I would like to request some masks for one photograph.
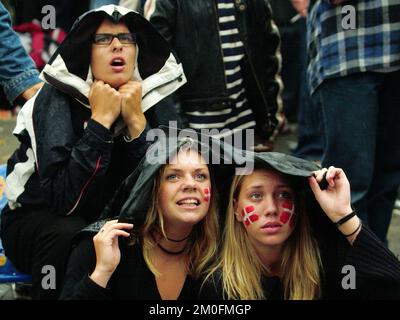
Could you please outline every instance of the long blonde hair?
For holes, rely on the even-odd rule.
[[[211,194],[210,206],[207,214],[198,224],[194,226],[190,239],[190,244],[186,251],[188,252],[188,274],[196,278],[202,275],[205,271],[214,261],[217,251],[217,242],[219,238],[219,228],[217,214],[218,212],[216,191]],[[146,216],[145,222],[140,231],[140,237],[143,250],[143,255],[146,263],[152,273],[156,276],[160,275],[151,258],[151,253],[153,249],[157,244],[152,234],[159,233],[166,237],[164,226],[164,220],[162,214],[158,209],[158,197],[161,181],[166,165],[164,165],[160,170],[158,175],[153,184],[150,206]],[[211,190],[216,190],[215,185],[210,171]]]
[[[223,248],[217,264],[212,268],[206,278],[209,280],[216,271],[222,271],[222,282],[225,299],[265,299],[261,281],[263,275],[269,275],[270,273],[267,267],[263,265],[248,237],[247,233],[242,223],[236,221],[234,214],[234,199],[238,199],[241,187],[245,176],[235,176],[232,182],[223,236]],[[284,299],[294,300],[298,299],[305,300],[320,298],[320,278],[321,262],[319,250],[316,242],[311,235],[311,230],[308,217],[304,211],[301,199],[295,199],[296,205],[297,220],[295,229],[284,245],[281,263],[282,278]]]

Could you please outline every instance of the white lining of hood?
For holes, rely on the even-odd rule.
[[[112,4],[108,4],[110,5],[104,5],[93,10],[94,11],[105,11],[108,15],[112,16],[112,15],[114,11],[118,11],[123,16],[131,12],[139,13],[137,11],[120,6]]]
[[[175,91],[180,87],[187,82],[186,77],[184,73],[183,68],[181,62],[178,65],[172,52],[163,67],[156,73],[150,76],[142,81],[142,97],[144,97],[142,100],[142,107],[143,113],[149,109],[161,100]],[[181,78],[179,81],[176,79]]]
[[[75,75],[69,72],[61,55],[58,55],[51,65],[50,64],[46,64],[39,77],[39,78],[47,83],[49,83],[43,74],[45,74],[69,86],[78,90],[84,96],[88,97],[92,80],[90,80],[90,84],[86,81]],[[89,71],[87,76],[91,75],[91,71]],[[84,105],[89,108],[89,106],[79,101]]]

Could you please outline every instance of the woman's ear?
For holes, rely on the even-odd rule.
[[[233,204],[234,214],[237,221],[242,222],[243,220],[243,216],[242,218],[241,212],[238,212],[238,201],[235,199],[233,199]]]

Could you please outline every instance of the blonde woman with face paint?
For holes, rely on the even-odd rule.
[[[350,195],[350,185],[345,174],[341,169],[333,167],[314,171],[317,167],[311,163],[296,158],[275,153],[256,155],[256,169],[248,176],[236,176],[232,181],[223,239],[224,243],[220,259],[207,278],[207,283],[212,282],[214,286],[214,292],[204,290],[205,297],[215,294],[214,298],[235,299],[303,299],[390,298],[400,298],[400,263],[394,256],[362,222],[352,210]],[[348,291],[342,280],[344,276],[341,272],[344,266],[353,266],[355,271],[355,287]],[[305,190],[308,184],[316,198],[308,197]],[[328,185],[323,191],[319,184],[325,180]],[[311,205],[316,199],[320,207]]]
[[[92,231],[98,231],[93,238],[86,237],[71,254],[62,299],[143,299],[158,300],[193,299],[197,297],[203,274],[216,255],[219,232],[217,216],[217,200],[213,192],[214,188],[209,168],[204,159],[194,148],[181,149],[177,154],[171,157],[166,165],[153,165],[146,161],[139,170],[139,177],[134,177],[133,185],[129,183],[125,186],[128,196],[123,196],[119,203],[111,205],[110,211],[122,213],[119,218],[109,221],[104,224],[97,224]],[[136,228],[136,236],[125,242],[118,239],[129,238],[132,228]],[[144,212],[143,224],[136,217]],[[134,225],[123,221],[132,221]]]

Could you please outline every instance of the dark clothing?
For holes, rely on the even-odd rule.
[[[2,231],[2,241],[8,257],[13,263],[19,271],[33,275],[32,282],[31,296],[35,299],[55,299],[60,291],[64,276],[67,257],[73,236],[87,224],[80,216],[71,216],[65,217],[52,214],[47,210],[41,210],[21,214],[13,213],[14,220],[8,227]],[[55,270],[55,288],[50,288],[45,291],[42,287],[42,281],[49,283],[44,277],[51,274],[46,270],[46,266],[52,266]]]
[[[165,0],[156,2],[154,11],[150,15],[149,20],[167,40],[182,62],[188,82],[177,93],[183,108],[187,112],[193,112],[218,111],[230,107],[232,103],[229,98],[228,90],[226,83],[220,39],[216,1],[212,0],[198,0],[194,1],[180,0]],[[280,87],[279,82],[276,78],[279,68],[279,60],[277,54],[279,42],[279,34],[272,21],[270,5],[264,0],[240,0],[235,2],[236,19],[241,39],[244,45],[245,55],[242,66],[243,78],[249,105],[253,111],[256,122],[256,133],[264,139],[270,137],[279,125],[277,115],[279,107],[278,98]]]
[[[321,161],[323,150],[322,119],[321,121],[321,108],[315,105],[311,97],[311,91],[308,85],[306,75],[307,63],[307,51],[306,28],[306,23],[305,19],[301,19],[300,23],[304,30],[299,35],[299,41],[300,61],[301,65],[300,70],[300,96],[298,102],[298,114],[297,118],[298,126],[298,143],[293,153],[294,156],[313,161]]]
[[[296,120],[299,107],[302,81],[303,69],[306,63],[302,61],[303,51],[302,53],[303,39],[306,46],[306,18],[301,18],[295,22],[291,22],[291,19],[297,15],[297,13],[292,4],[291,0],[270,0],[273,19],[279,29],[281,40],[281,44],[280,49],[282,57],[282,69],[281,74],[284,87],[282,95],[285,117],[291,122],[297,122]]]
[[[351,247],[345,238],[340,239],[336,254],[326,251],[321,252],[324,273],[322,286],[321,299],[333,300],[336,299],[400,299],[400,264],[398,260],[383,244],[368,227],[363,226],[355,241]],[[266,299],[271,300],[282,300],[284,296],[282,283],[278,276],[272,277],[263,277],[261,281]],[[200,299],[223,299],[223,293],[221,281],[216,281],[210,280],[200,294]],[[355,273],[355,289],[346,289],[342,287],[342,281],[346,284],[351,283],[345,277],[351,274],[343,268],[345,266],[353,266]],[[221,279],[221,273],[216,273],[215,279]]]
[[[121,261],[111,278],[106,289],[99,286],[89,278],[89,274],[94,270],[96,261],[95,251],[92,238],[91,237],[82,241],[73,251],[69,260],[68,270],[60,299],[87,299],[91,300],[100,299],[122,299],[145,300],[161,300],[155,277],[146,265],[140,245],[130,246],[126,245],[125,240],[121,240],[119,244],[121,252]],[[181,291],[177,300],[196,299],[201,284],[200,280],[195,280],[188,275]]]
[[[276,23],[279,28],[282,27],[290,27],[293,31],[297,29],[290,21],[293,17],[297,15],[297,13],[292,4],[292,0],[269,0],[272,10],[272,14],[274,22]]]

